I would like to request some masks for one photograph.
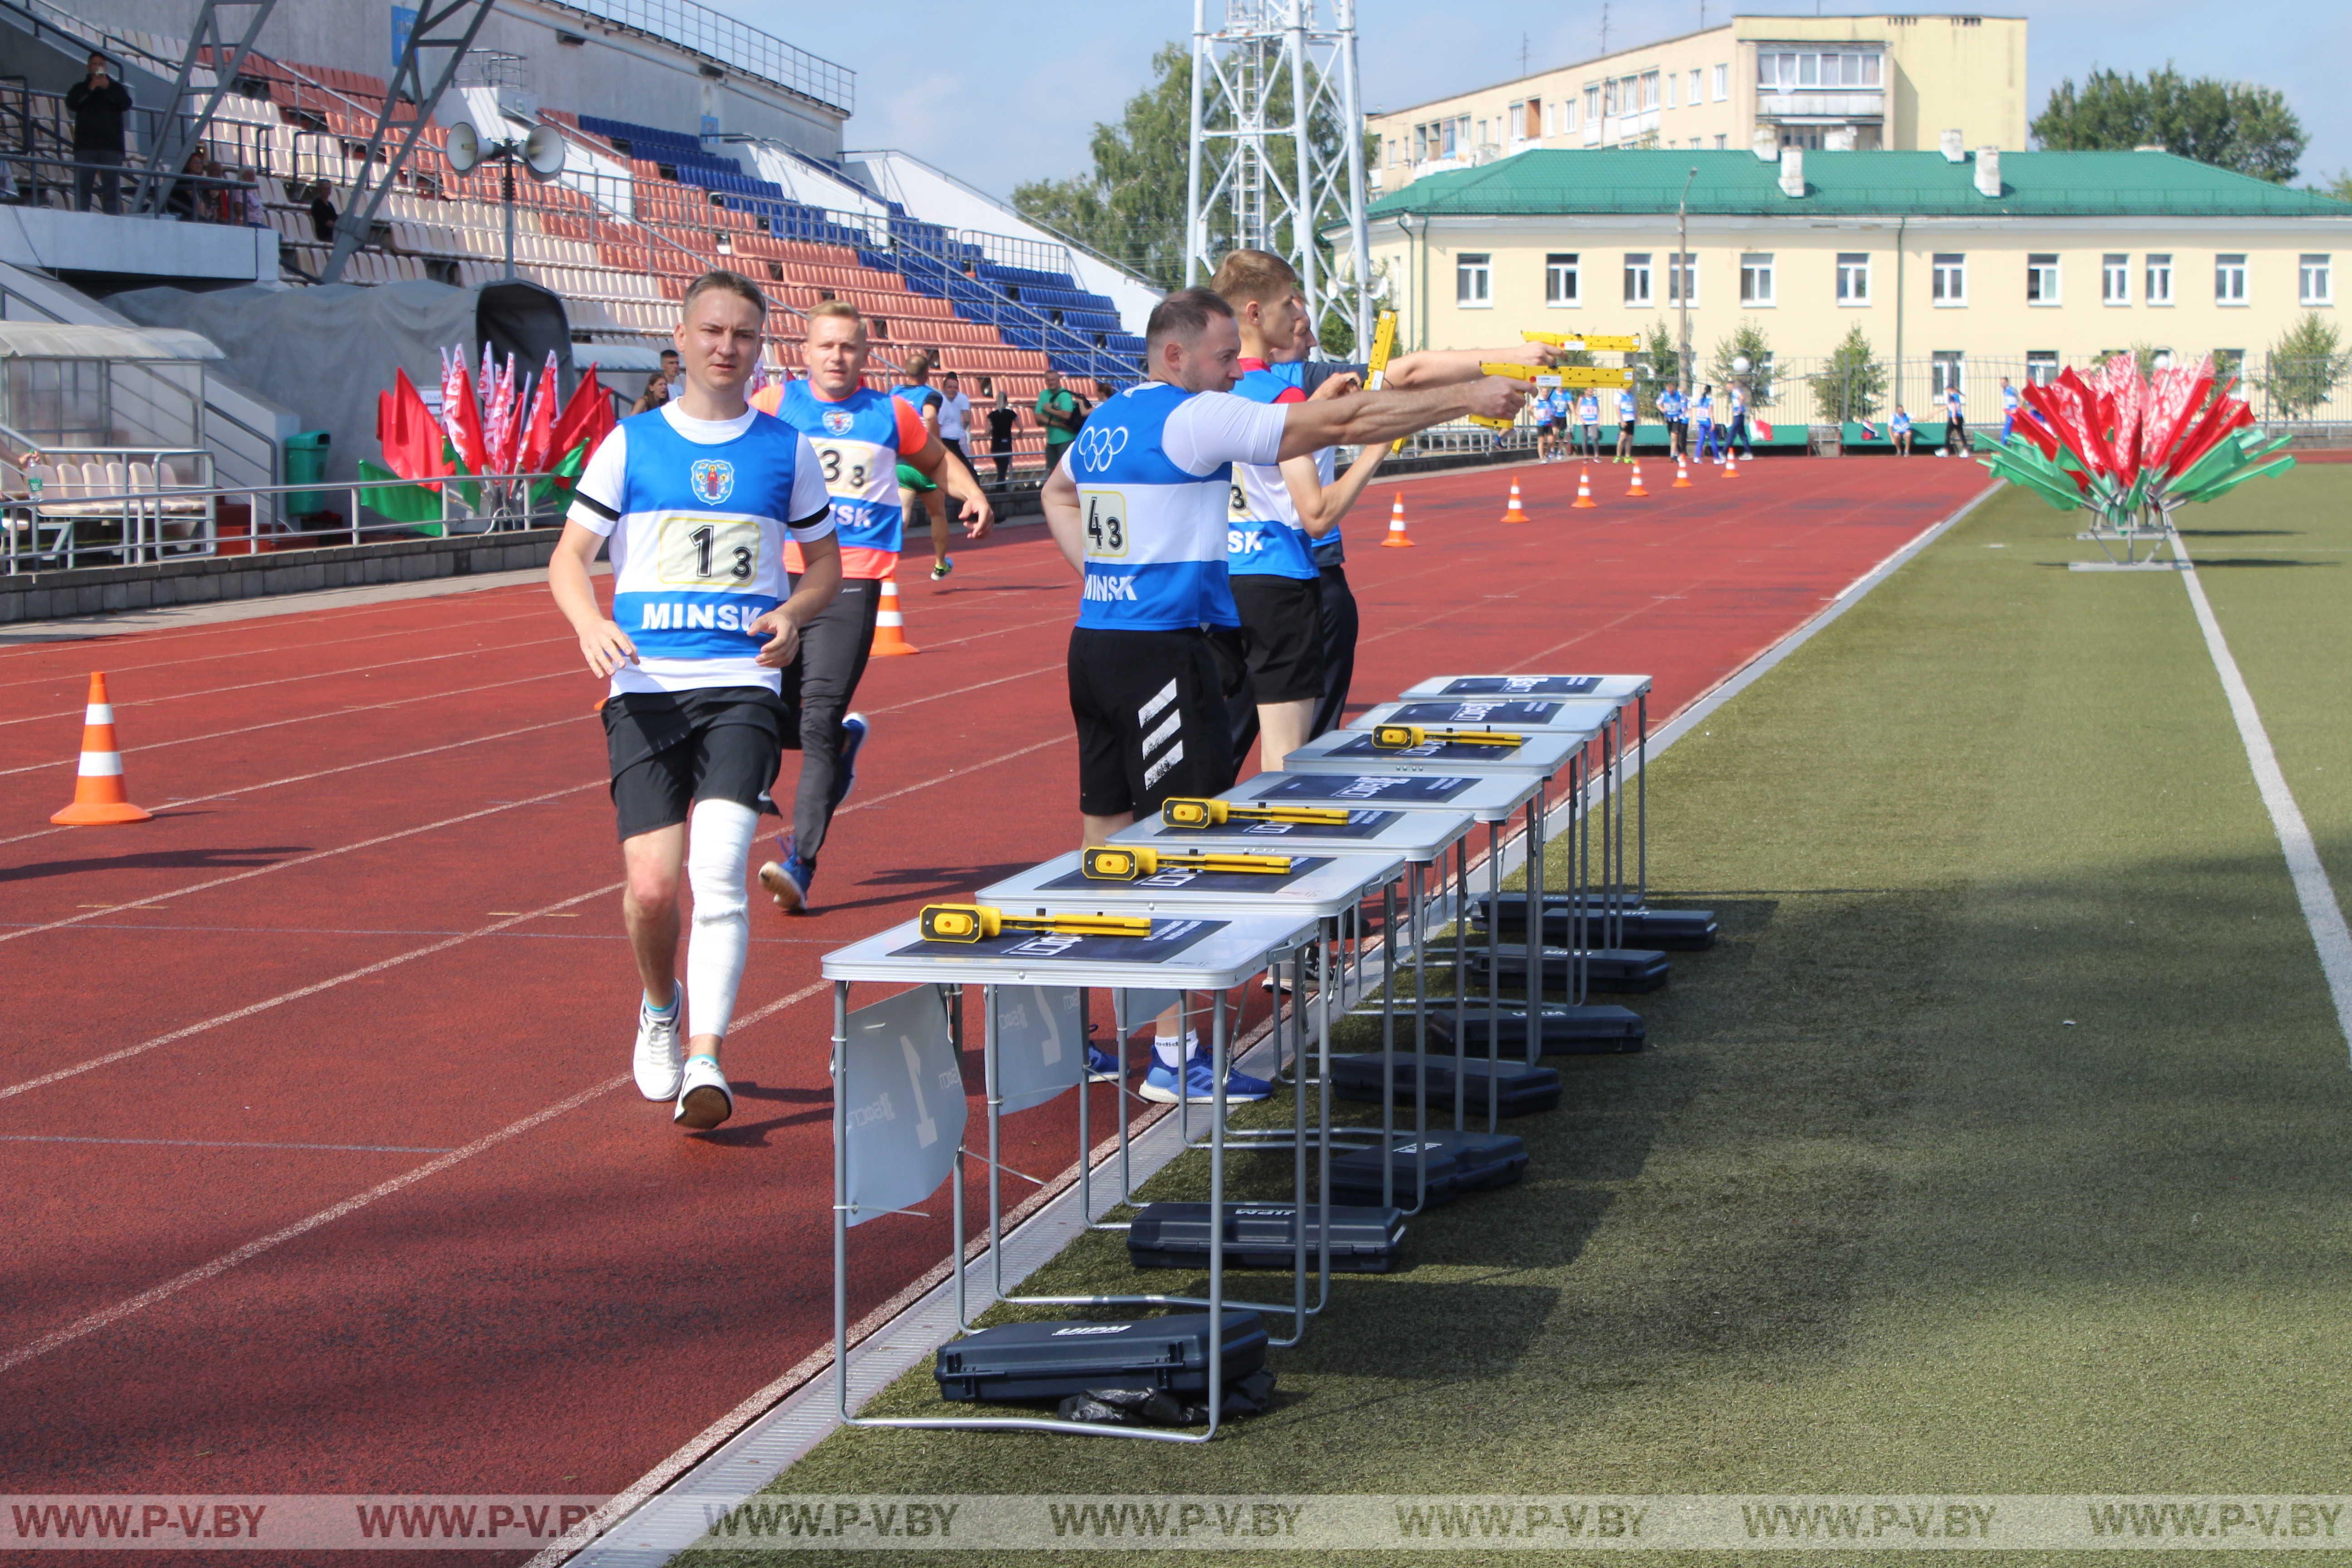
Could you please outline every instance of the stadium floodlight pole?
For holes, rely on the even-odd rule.
[[[1295,206],[1291,215],[1291,238],[1313,338],[1319,342],[1322,314],[1317,264],[1318,237],[1314,231],[1315,205],[1310,197],[1315,188],[1311,129],[1314,101],[1307,86],[1307,4],[1293,4],[1287,30],[1296,133],[1293,137],[1297,185],[1302,205]]]
[[[1694,165],[1689,171],[1678,199],[1677,215],[1677,249],[1675,273],[1680,305],[1678,370],[1679,379],[1685,392],[1693,378],[1688,297],[1693,282],[1687,247],[1687,195],[1698,171]]]
[[[1356,282],[1352,326],[1359,353],[1371,342],[1374,318],[1368,224],[1365,200],[1366,184],[1354,0],[1335,0],[1338,25],[1342,37],[1341,119],[1346,142],[1349,235]]]
[[[1190,287],[1201,280],[1200,271],[1208,247],[1206,235],[1201,230],[1203,217],[1201,203],[1203,142],[1204,72],[1202,66],[1206,53],[1206,0],[1194,0],[1193,53],[1190,83],[1190,115],[1184,278],[1185,286]]]
[[[319,276],[320,283],[337,282],[350,257],[369,239],[374,219],[408,163],[425,129],[433,123],[435,111],[492,9],[494,0],[421,0],[384,97],[383,107],[358,162],[361,171],[337,224],[332,249]],[[397,147],[379,166],[378,156],[394,132],[398,137]],[[424,63],[429,51],[437,57],[428,76]]]

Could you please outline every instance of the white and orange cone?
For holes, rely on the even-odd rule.
[[[104,673],[91,672],[74,802],[50,817],[53,824],[73,826],[125,824],[150,820],[152,814],[128,802],[121,759]]]
[[[1402,498],[1402,492],[1398,492],[1393,499],[1387,535],[1382,542],[1383,548],[1403,548],[1415,547],[1416,542],[1409,537]]]
[[[1521,489],[1515,477],[1511,482],[1507,511],[1500,521],[1504,523],[1525,523],[1531,521],[1523,510]]]
[[[1677,479],[1670,488],[1694,488],[1688,474],[1685,458],[1677,457]]]
[[[1737,455],[1727,449],[1724,466],[1725,471],[1724,478],[1727,479],[1737,479]]]
[[[904,623],[894,577],[885,577],[880,584],[880,599],[877,616],[874,637],[869,651],[869,658],[913,655],[920,651],[908,641],[904,634]]]
[[[1633,465],[1631,483],[1627,493],[1629,497],[1646,498],[1648,493],[1643,485],[1640,466],[1637,459]]]
[[[1576,499],[1571,506],[1571,510],[1597,508],[1597,504],[1592,498],[1590,484],[1589,468],[1580,468]]]

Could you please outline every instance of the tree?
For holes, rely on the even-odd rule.
[[[2042,147],[2053,150],[2126,150],[2152,143],[2187,158],[2279,184],[2292,182],[2309,137],[2278,89],[2209,78],[2183,79],[2170,64],[2142,78],[2107,70],[2091,72],[2079,89],[2067,78],[2054,89],[2030,130]]]
[[[1653,322],[1643,349],[1633,359],[1638,367],[1636,387],[1641,415],[1653,417],[1658,415],[1657,400],[1663,392],[1681,379],[1680,357],[1672,334],[1663,322]]]
[[[1090,142],[1092,174],[1026,183],[1014,188],[1013,203],[1017,211],[1047,229],[1069,237],[1170,290],[1181,285],[1184,272],[1183,237],[1190,132],[1191,51],[1187,45],[1171,41],[1151,57],[1155,80],[1128,101],[1118,124],[1097,123]]]
[[[1811,377],[1817,408],[1840,422],[1874,420],[1887,389],[1887,374],[1857,321],[1823,363],[1822,368]]]
[[[2338,201],[2352,202],[2352,170],[2339,170],[2336,176],[2320,189],[2322,193]]]
[[[1717,385],[1727,387],[1736,381],[1748,385],[1750,408],[1760,410],[1773,404],[1773,357],[1766,336],[1759,324],[1744,317],[1731,334],[1717,341],[1709,374]],[[1743,372],[1735,369],[1735,361],[1746,359],[1749,368]]]
[[[2314,311],[2287,331],[2267,352],[2264,372],[2257,382],[2278,416],[2290,420],[2311,413],[2330,401],[2337,385],[2352,369],[2352,355],[2343,352],[2338,328]]]

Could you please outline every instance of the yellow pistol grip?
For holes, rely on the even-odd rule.
[[[925,941],[974,942],[1001,933],[1001,912],[992,907],[973,905],[934,905],[923,907],[919,915],[919,931]]]

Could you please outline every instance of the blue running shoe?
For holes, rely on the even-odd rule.
[[[857,757],[870,732],[870,722],[863,714],[853,712],[845,717],[842,725],[844,735],[837,774],[828,804],[828,814],[837,811],[855,785]]]
[[[1215,1092],[1213,1074],[1206,1053],[1194,1055],[1186,1065],[1185,1099],[1193,1103],[1213,1103]],[[1139,1092],[1141,1099],[1159,1103],[1175,1103],[1178,1099],[1173,1068],[1155,1060]],[[1226,1081],[1227,1103],[1256,1102],[1270,1098],[1273,1085],[1235,1070],[1229,1072]]]
[[[808,908],[807,891],[815,869],[814,862],[803,858],[797,853],[793,837],[790,833],[779,837],[777,843],[783,857],[782,860],[764,863],[758,870],[759,880],[773,898],[780,910],[787,914],[806,912]]]
[[[1087,1062],[1088,1082],[1114,1082],[1118,1081],[1119,1064],[1118,1059],[1102,1047],[1089,1044],[1087,1048]]]

